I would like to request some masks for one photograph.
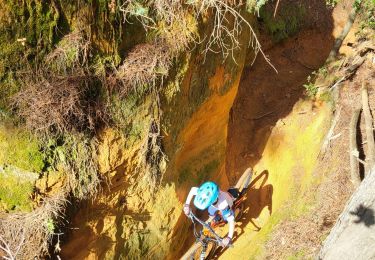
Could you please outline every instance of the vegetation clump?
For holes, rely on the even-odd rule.
[[[12,165],[22,169],[26,171],[37,172],[41,172],[44,166],[44,161],[43,154],[41,151],[41,144],[39,140],[34,136],[25,130],[26,129],[12,127],[7,124],[0,124],[0,165]]]
[[[165,77],[168,73],[168,71],[172,63],[171,57],[169,55],[169,51],[168,46],[162,43],[156,43],[154,44],[147,44],[137,45],[132,51],[124,62],[119,68],[116,74],[116,79],[119,80],[124,87],[119,90],[121,95],[124,95],[130,91],[140,92],[141,95],[144,90],[147,90],[147,85],[156,85],[156,80],[160,77]]]
[[[101,101],[100,90],[95,89],[96,82],[90,77],[83,74],[72,75],[61,78],[53,76],[48,78],[42,77],[39,79],[33,79],[28,83],[26,87],[12,97],[13,105],[18,109],[17,114],[24,118],[27,127],[34,132],[47,133],[64,133],[74,131],[80,131],[88,129],[94,131],[101,123],[106,121],[105,108]]]
[[[275,17],[273,12],[269,6],[265,6],[260,9],[259,13],[260,19],[266,31],[271,37],[274,42],[279,42],[287,38],[296,34],[303,24],[304,19],[306,11],[303,6],[297,3],[291,4],[280,9]]]
[[[33,209],[32,204],[31,197],[34,191],[34,183],[38,176],[38,175],[26,172],[24,172],[20,169],[13,167],[8,166],[4,166],[0,168],[0,211],[4,210],[7,212],[29,212]]]
[[[354,7],[356,8],[359,13],[360,18],[361,16],[360,29],[360,33],[364,33],[365,29],[371,30],[375,30],[375,15],[374,17],[375,9],[375,1],[373,0],[356,0],[354,3]]]
[[[53,197],[45,199],[41,206],[31,212],[24,212],[9,214],[0,214],[0,251],[5,259],[24,259],[37,258],[42,255],[48,255],[50,243],[55,235],[55,229],[56,227],[53,221],[60,218],[64,211],[66,200],[66,193],[58,193]],[[59,240],[56,245],[55,249],[59,251]]]

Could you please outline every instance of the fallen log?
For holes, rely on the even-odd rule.
[[[367,147],[366,160],[368,163],[368,167],[367,171],[371,169],[372,169],[375,164],[375,146],[373,128],[373,121],[369,105],[369,101],[367,88],[365,87],[363,83],[362,84],[362,105],[366,128],[366,135]],[[365,174],[367,173],[366,171]]]
[[[353,111],[353,113],[352,118],[351,118],[349,134],[350,148],[350,161],[351,175],[351,179],[355,187],[359,185],[361,181],[359,171],[359,167],[358,163],[357,158],[359,158],[359,154],[357,146],[357,131],[358,119],[362,108],[358,108]]]
[[[331,260],[342,259],[340,260],[353,259],[375,259],[375,218],[374,214],[375,210],[375,173],[375,168],[371,170],[372,174],[367,175],[361,183],[357,190],[353,194],[349,201],[329,235],[324,242],[317,259]]]
[[[336,39],[333,47],[329,55],[327,60],[330,61],[334,60],[345,38],[348,34],[353,24],[357,14],[357,9],[353,7],[350,13],[347,21],[341,33],[337,39]]]

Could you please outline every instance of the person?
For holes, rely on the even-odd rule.
[[[231,243],[233,236],[235,224],[235,220],[234,213],[232,209],[234,199],[232,195],[219,189],[218,185],[213,182],[209,181],[204,183],[199,187],[192,187],[187,197],[183,210],[185,215],[188,216],[191,210],[190,205],[192,199],[195,195],[194,202],[194,206],[200,210],[204,210],[208,209],[209,217],[208,222],[212,221],[217,216],[216,212],[220,211],[223,219],[227,221],[229,225],[229,231],[227,236],[222,241],[222,246],[226,247]]]

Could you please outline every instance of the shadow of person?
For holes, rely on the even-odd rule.
[[[246,194],[247,198],[244,202],[244,209],[242,217],[236,221],[236,227],[240,229],[235,234],[232,243],[234,243],[244,232],[244,228],[250,223],[255,227],[254,231],[260,232],[261,228],[254,220],[259,217],[264,208],[267,208],[270,216],[272,213],[272,203],[273,187],[271,184],[267,184],[269,174],[268,170],[264,170],[250,183],[249,188]],[[214,259],[215,259],[222,255],[226,249],[220,248],[214,253]]]
[[[367,227],[369,227],[375,224],[375,222],[374,211],[370,208],[363,206],[365,205],[360,204],[356,209],[355,211],[351,211],[350,214],[359,217],[353,222],[357,224],[362,223]]]

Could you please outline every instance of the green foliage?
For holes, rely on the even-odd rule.
[[[354,8],[356,8],[362,18],[360,24],[360,30],[362,31],[367,28],[372,29],[370,30],[375,30],[375,15],[374,17],[375,9],[375,0],[356,0],[354,3]]]
[[[305,8],[303,6],[296,3],[297,4],[291,4],[279,10],[279,11],[276,17],[273,17],[273,11],[267,8],[260,8],[260,17],[263,22],[265,29],[272,38],[274,42],[279,42],[297,33],[300,28],[301,28],[306,12]]]
[[[319,88],[310,80],[312,80],[311,76],[308,76],[307,81],[307,83],[302,86],[305,88],[306,94],[309,98],[314,98],[318,92]]]
[[[327,103],[331,103],[331,105],[334,101],[332,94],[332,92],[328,90],[329,91],[325,91],[323,92],[319,95],[319,99]]]
[[[4,111],[8,110],[8,98],[19,89],[19,85],[15,84],[17,71],[25,69],[30,65],[34,65],[35,61],[40,60],[52,47],[57,40],[57,32],[61,32],[61,28],[57,29],[58,22],[60,18],[59,12],[54,9],[50,1],[41,1],[29,0],[20,2],[16,1],[5,0],[0,2],[0,97],[0,109]]]
[[[326,0],[326,5],[333,8],[334,7],[336,6],[339,1],[340,0]]]
[[[313,98],[315,97],[319,90],[319,86],[318,86],[313,82],[319,77],[325,79],[328,75],[328,71],[327,67],[323,66],[316,71],[312,72],[312,74],[308,76],[307,81],[307,83],[302,86],[305,88],[306,94],[309,98]],[[325,98],[329,98],[330,100],[330,96],[325,96]]]
[[[319,76],[323,76],[321,77],[326,78],[328,75],[328,69],[324,66],[320,68],[319,68],[317,72],[313,72],[313,75]]]
[[[306,251],[305,253],[303,250],[300,250],[296,252],[292,255],[286,256],[286,260],[293,260],[306,259]],[[309,258],[307,258],[307,259],[311,259]]]
[[[31,59],[46,53],[53,45],[57,40],[56,35],[59,30],[56,30],[60,17],[59,11],[54,8],[50,1],[42,1],[28,0],[20,4],[16,1],[5,1],[5,6],[2,7],[7,10],[9,19],[8,22],[2,22],[0,25],[0,32],[2,36],[0,40],[0,44],[4,46],[8,44],[7,53],[17,52],[17,49],[22,49]],[[0,53],[6,53],[1,48]]]
[[[44,49],[49,50],[53,45],[55,38],[55,30],[57,26],[59,18],[59,12],[53,9],[51,4],[46,1],[38,2],[40,1],[29,1],[27,4],[27,8],[22,15],[29,15],[29,21],[26,23],[28,31],[26,33],[26,42],[32,46],[42,47],[42,51]]]
[[[12,127],[13,126],[5,126],[3,123],[0,127],[0,164],[5,165],[12,165],[18,167],[27,171],[41,172],[44,166],[44,157],[41,151],[41,144],[39,140],[24,129]]]
[[[52,218],[48,218],[50,219],[47,219],[46,224],[45,224],[47,228],[49,233],[52,234],[54,233],[55,229],[55,224],[53,219]]]
[[[180,57],[177,61],[175,65],[171,69],[169,73],[170,76],[168,81],[168,85],[166,85],[164,89],[162,89],[165,98],[168,103],[171,103],[174,97],[180,92],[181,86],[189,67],[189,63],[191,55],[192,54],[188,53],[185,55]]]
[[[20,85],[14,76],[14,72],[5,72],[4,76],[2,79],[0,74],[0,118],[3,117],[3,119],[8,116],[11,115],[11,107],[9,103],[9,98],[13,95],[19,91]],[[5,62],[1,62],[5,60],[0,57],[0,63],[7,63]]]
[[[0,173],[0,212],[2,208],[8,211],[32,211],[32,201],[30,198],[33,192],[34,186],[33,181],[28,178],[23,178],[22,172],[16,173],[12,173],[10,168],[4,167]]]
[[[362,2],[362,0],[355,0],[353,4],[353,8],[355,8],[357,12],[360,10]]]
[[[101,78],[105,77],[107,72],[109,71],[113,71],[115,68],[119,66],[121,61],[121,57],[117,55],[108,55],[100,54],[102,55],[96,54],[93,60],[92,67],[92,68],[95,75]]]
[[[246,7],[247,11],[251,13],[255,12],[258,13],[258,17],[260,9],[270,0],[246,0]]]
[[[140,137],[138,136],[142,132],[139,128],[139,124],[134,121],[137,121],[135,116],[138,105],[139,98],[134,94],[128,96],[125,100],[117,95],[113,95],[111,98],[111,102],[110,111],[112,119],[117,127],[124,129],[128,133],[132,136]]]
[[[138,16],[148,17],[149,15],[149,10],[148,6],[147,6],[140,2],[136,1],[132,1],[129,6],[128,9],[131,15]]]

